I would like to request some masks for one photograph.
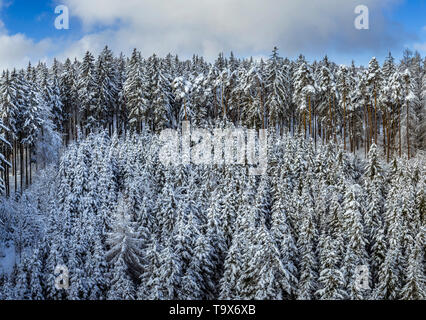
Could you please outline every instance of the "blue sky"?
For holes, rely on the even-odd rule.
[[[161,55],[171,52],[182,57],[189,57],[195,52],[211,60],[221,51],[228,53],[233,50],[236,56],[266,57],[276,44],[283,56],[295,57],[302,52],[309,60],[320,59],[326,54],[338,63],[347,64],[353,59],[359,64],[366,64],[374,55],[382,61],[389,49],[397,59],[402,55],[403,48],[417,49],[422,55],[426,55],[426,0],[420,0],[219,0],[176,0],[64,0],[52,1],[0,0],[0,68],[21,67],[30,61],[36,62],[40,60],[51,61],[52,58],[79,57],[88,49],[96,53],[107,44],[117,53],[122,50],[127,55],[134,46],[141,50],[145,57],[154,53]],[[55,7],[60,4],[67,5],[70,13],[70,30],[55,30]],[[360,4],[366,5],[369,9],[370,30],[356,30],[354,26],[355,15],[354,8]]]

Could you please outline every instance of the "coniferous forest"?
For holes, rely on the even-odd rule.
[[[136,48],[130,56],[116,55],[106,47],[97,58],[88,51],[81,61],[77,59],[30,65],[24,70],[4,70],[0,80],[0,300],[208,300],[212,299],[253,300],[352,300],[367,299],[390,300],[426,300],[425,254],[426,86],[426,59],[406,49],[400,62],[389,55],[381,66],[374,57],[367,66],[337,65],[326,57],[309,63],[302,54],[295,60],[281,57],[276,47],[268,59],[242,59],[221,54],[213,63],[195,55],[189,61],[172,55],[143,57]],[[247,165],[218,163],[210,165],[179,162],[167,165],[160,160],[162,144],[160,133],[165,129],[181,130],[184,121],[210,132],[220,129],[267,130],[267,173],[258,176],[250,175]],[[66,266],[68,288],[57,288],[58,266]]]

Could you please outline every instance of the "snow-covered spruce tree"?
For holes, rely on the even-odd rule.
[[[28,266],[30,276],[29,277],[30,298],[33,300],[44,300],[44,285],[42,285],[42,264],[40,250],[36,247],[29,261],[29,268]]]
[[[314,214],[309,194],[308,187],[304,187],[301,197],[301,211],[299,215],[299,222],[301,225],[299,231],[300,233],[297,242],[297,246],[299,250],[299,277],[297,293],[297,299],[302,300],[309,300],[313,298],[314,294],[317,290],[317,282],[318,278],[317,274],[318,268],[318,264],[315,245],[318,237],[317,232],[317,227],[314,221]]]
[[[343,260],[346,250],[345,245],[343,223],[343,216],[342,203],[344,195],[343,185],[342,178],[338,183],[341,185],[335,188],[332,192],[330,203],[330,219],[328,224],[330,228],[330,233],[333,237],[335,242],[335,249],[337,253],[338,259],[338,264],[339,268],[343,268]]]
[[[261,89],[263,84],[264,79],[260,67],[257,63],[252,63],[251,68],[245,74],[243,80],[243,86],[246,99],[243,99],[243,103],[241,107],[241,111],[242,123],[248,127],[255,128],[262,128],[263,113]]]
[[[18,138],[17,133],[18,124],[20,116],[20,98],[17,94],[17,77],[16,72],[11,72],[7,71],[3,73],[0,83],[0,115],[3,126],[2,130],[4,141],[7,141],[13,145]],[[5,180],[6,195],[10,195],[10,187],[8,169],[6,168]],[[3,152],[7,160],[11,151],[11,150],[6,148]],[[17,183],[15,180],[15,192],[17,187]],[[7,131],[3,130],[8,127]]]
[[[318,282],[319,289],[315,293],[320,300],[342,300],[346,298],[346,293],[344,289],[345,280],[342,272],[339,266],[339,258],[336,243],[337,239],[333,239],[332,235],[324,233],[321,234],[319,247],[320,265],[320,272]]]
[[[9,129],[5,127],[2,121],[2,119],[0,119],[0,173],[2,173],[0,177],[0,195],[4,195],[7,191],[8,185],[6,185],[8,177],[8,171],[7,169],[12,165],[8,162],[7,158],[7,155],[11,147],[10,143],[6,140],[6,135]]]
[[[387,199],[385,210],[385,237],[387,241],[387,250],[386,255],[382,263],[378,269],[378,281],[375,288],[374,295],[375,299],[390,299],[392,300],[400,298],[401,282],[401,277],[402,267],[400,263],[401,259],[402,225],[402,218],[400,192],[400,188],[402,181],[401,174],[398,167],[393,177]]]
[[[176,110],[176,114],[177,118],[176,121],[179,127],[182,121],[192,121],[195,116],[195,112],[191,97],[192,97],[192,82],[184,76],[178,76],[173,80],[172,85],[172,93],[175,98]]]
[[[114,223],[113,230],[108,241],[110,248],[107,254],[107,258],[112,267],[111,271],[113,275],[112,277],[110,289],[108,293],[108,299],[135,299],[135,288],[132,278],[138,278],[143,271],[141,258],[144,256],[144,251],[143,244],[138,234],[135,233],[135,224],[131,222],[125,200],[121,199],[118,204],[117,210],[114,217]]]
[[[403,127],[402,134],[402,139],[407,150],[408,159],[410,159],[414,153],[413,150],[415,146],[415,139],[416,126],[418,122],[417,114],[414,111],[414,106],[419,103],[419,97],[415,93],[415,83],[414,78],[412,74],[408,68],[402,73],[402,80],[404,111],[402,112],[401,125]]]
[[[426,297],[426,293],[425,288],[426,280],[424,272],[424,252],[423,248],[425,233],[425,229],[423,226],[412,243],[410,249],[408,250],[410,253],[404,271],[405,284],[401,291],[401,298],[405,300],[424,300]]]
[[[13,296],[13,300],[29,300],[29,295],[30,297],[29,291],[30,291],[28,278],[27,261],[24,260],[19,263],[16,267],[12,276],[14,281]]]
[[[111,146],[105,150],[104,159],[100,162],[99,183],[99,209],[98,213],[101,220],[101,224],[100,228],[102,229],[103,241],[105,240],[105,236],[107,232],[111,231],[112,223],[110,214],[113,210],[117,202],[118,192],[118,184],[117,180],[118,168],[117,160],[115,157],[115,153],[114,148],[115,147]]]
[[[241,276],[242,254],[243,246],[245,240],[240,233],[239,235],[234,236],[232,245],[229,250],[225,261],[224,272],[222,277],[220,281],[220,293],[219,297],[224,300],[229,299],[241,299],[238,290],[237,284]]]
[[[161,268],[162,263],[160,255],[161,250],[156,239],[152,239],[151,243],[147,245],[144,258],[145,261],[143,271],[140,277],[140,283],[139,287],[137,291],[137,296],[138,300],[145,300],[149,299],[156,300],[161,300],[165,299],[162,294],[160,290],[161,286],[161,279],[158,275],[157,271]]]
[[[127,265],[122,256],[119,256],[114,265],[112,270],[113,274],[111,281],[111,285],[107,297],[108,300],[135,300],[135,291],[134,284],[130,278],[128,274],[128,270]]]
[[[392,157],[396,154],[402,157],[402,130],[401,126],[402,108],[404,104],[404,97],[402,77],[401,73],[397,70],[391,75],[391,79],[389,84],[391,87],[391,98],[393,102],[391,115],[392,121],[391,119],[392,124],[390,141],[392,146],[390,152]]]
[[[181,292],[183,299],[201,299],[205,296],[203,279],[199,269],[204,262],[197,257],[195,257],[195,247],[202,245],[198,249],[204,250],[204,245],[211,245],[207,242],[203,243],[199,243],[198,240],[205,241],[200,237],[202,236],[199,232],[199,223],[195,222],[194,217],[190,212],[187,220],[184,225],[184,220],[180,220],[177,225],[177,227],[182,230],[176,234],[175,243],[175,250],[182,262],[182,279]],[[197,252],[198,255],[206,255],[206,259],[209,260],[208,252]],[[211,264],[211,260],[206,262]],[[206,277],[210,277],[207,273]]]
[[[282,64],[282,59],[278,55],[278,48],[275,47],[270,58],[267,62],[266,71],[265,84],[266,88],[265,107],[268,113],[269,126],[282,129],[285,117],[289,112],[290,97],[289,93],[290,85],[289,73],[286,65]]]
[[[382,264],[384,258],[383,253],[384,217],[384,183],[385,183],[383,170],[380,161],[377,148],[375,144],[373,144],[369,153],[364,175],[365,186],[364,187],[366,192],[364,216],[363,217],[365,234],[367,242],[367,251],[370,257],[372,278],[374,284],[377,280],[378,267]]]
[[[259,192],[256,198],[256,207],[246,207],[245,213],[248,225],[244,231],[247,242],[241,257],[242,263],[242,272],[237,284],[237,295],[243,299],[253,299],[266,300],[275,299],[279,300],[284,299],[290,299],[292,291],[292,275],[287,271],[287,267],[282,260],[280,251],[267,226],[267,219],[270,214],[267,202],[268,182],[268,178],[264,176],[259,188]],[[241,233],[241,224],[239,227]]]
[[[170,127],[169,120],[172,119],[172,107],[174,100],[172,93],[172,88],[170,76],[166,73],[169,71],[164,70],[161,59],[154,54],[154,55],[148,58],[143,65],[145,76],[144,89],[147,102],[147,117],[151,130],[155,131],[160,130],[165,127]]]
[[[384,62],[382,70],[383,76],[382,84],[380,93],[379,97],[381,112],[382,110],[383,124],[383,141],[384,153],[386,156],[388,163],[390,160],[390,156],[392,144],[391,145],[392,131],[392,127],[395,121],[394,108],[393,104],[395,103],[392,95],[394,91],[392,84],[392,77],[396,70],[394,59],[390,53]]]
[[[319,114],[322,133],[323,141],[328,141],[332,137],[334,132],[337,130],[336,125],[336,117],[335,108],[333,108],[333,103],[336,99],[336,83],[334,77],[329,68],[328,58],[324,63],[324,65],[321,69],[318,82],[319,92],[318,103],[318,112]]]
[[[359,103],[360,101],[357,102],[355,98],[358,97],[358,83],[361,89],[365,88],[364,83],[361,83],[360,78],[360,73],[358,69],[355,65],[353,60],[350,69],[349,67],[349,71],[348,80],[350,89],[350,94],[349,99],[347,103],[348,111],[348,120],[349,134],[352,151],[355,155],[357,150],[359,150],[363,141],[363,124],[364,114],[365,104]],[[363,92],[361,92],[359,96],[363,97]]]
[[[200,225],[195,216],[194,213],[184,207],[183,210],[179,208],[178,215],[178,219],[175,228],[173,240],[173,249],[178,258],[181,262],[181,267],[182,277],[186,276],[191,277],[192,270],[189,268],[193,257],[196,240],[200,234],[198,230],[200,229]],[[179,290],[183,290],[180,287]]]
[[[156,200],[153,194],[151,180],[149,174],[146,169],[145,160],[143,154],[145,153],[143,148],[137,142],[128,147],[127,151],[124,174],[121,178],[124,180],[124,193],[129,206],[129,212],[131,219],[135,222],[142,228],[152,229],[154,216],[150,214],[150,207],[152,207],[152,203]]]
[[[314,81],[312,75],[312,71],[310,67],[306,62],[302,62],[294,75],[293,85],[294,87],[293,103],[297,104],[297,109],[301,120],[299,120],[299,133],[301,130],[302,125],[303,126],[305,137],[308,133],[307,131],[308,125],[310,130],[312,125],[311,121],[312,119],[312,98],[315,94]],[[311,136],[311,131],[309,130],[309,136]]]
[[[213,111],[213,100],[211,86],[207,74],[202,73],[197,75],[193,81],[192,88],[193,93],[192,98],[192,103],[195,107],[195,119],[193,119],[195,125],[199,127],[207,127],[211,123]],[[234,89],[232,97],[238,96]],[[239,106],[235,102],[235,107]],[[175,127],[176,123],[171,126]],[[174,119],[171,115],[170,119]]]
[[[271,223],[271,208],[272,204],[271,197],[271,192],[270,179],[268,175],[263,175],[261,179],[256,197],[255,212],[255,222],[256,226],[260,226],[265,224],[268,229],[270,229]]]
[[[161,195],[157,200],[157,208],[159,208],[159,212],[157,212],[157,216],[159,229],[157,231],[160,245],[164,246],[169,240],[173,236],[173,232],[175,228],[176,219],[177,211],[180,199],[179,196],[178,191],[173,182],[172,169],[169,168],[165,173],[165,183],[164,183]]]
[[[274,300],[291,299],[294,289],[294,284],[295,278],[292,272],[293,270],[289,269],[289,263],[282,260],[282,256],[275,242],[265,224],[264,222],[258,230],[257,238],[258,244],[251,263],[258,271],[257,278],[255,279],[257,287],[256,290],[255,299],[264,300]]]
[[[212,186],[210,203],[206,213],[207,219],[206,234],[210,242],[213,249],[212,260],[213,258],[214,267],[215,283],[219,282],[224,266],[224,261],[226,257],[228,248],[227,238],[225,234],[224,227],[226,224],[222,219],[225,204],[224,201],[224,184],[216,180],[215,186]],[[220,170],[216,169],[214,174],[217,174],[217,178],[220,179],[222,174]]]
[[[55,58],[49,75],[49,82],[51,86],[51,93],[52,91],[51,100],[51,107],[52,119],[54,126],[57,131],[61,133],[66,133],[65,129],[64,124],[67,119],[68,119],[68,115],[65,113],[64,106],[61,89],[61,63]]]
[[[95,76],[97,92],[96,97],[96,104],[94,108],[94,116],[99,127],[108,128],[110,133],[112,132],[114,121],[116,121],[116,111],[118,100],[118,96],[117,71],[112,51],[107,47],[105,47],[97,59],[95,67],[96,69],[96,76]]]
[[[98,127],[95,114],[96,111],[97,99],[96,68],[95,69],[94,58],[90,52],[86,52],[85,56],[81,65],[79,74],[77,88],[78,86],[78,97],[80,105],[79,113],[81,129],[86,136],[89,132],[93,132],[94,129]]]
[[[244,279],[248,277],[250,259],[254,257],[247,252],[255,246],[254,241],[256,230],[254,224],[252,212],[255,201],[254,185],[255,181],[255,177],[249,177],[246,182],[243,198],[243,206],[240,208],[236,223],[236,228],[231,247],[228,251],[224,263],[224,269],[222,278],[220,280],[220,291],[219,295],[220,299],[243,299]],[[245,290],[246,297],[248,293],[247,287]],[[253,283],[249,283],[253,289]]]
[[[67,59],[64,64],[60,76],[60,92],[62,100],[63,105],[64,119],[62,124],[64,135],[64,142],[66,146],[72,140],[76,138],[77,130],[76,131],[77,119],[77,99],[78,95],[77,76],[77,72],[75,69],[73,64],[70,59]]]
[[[376,58],[374,56],[370,61],[366,76],[367,76],[367,80],[369,97],[370,101],[369,102],[372,108],[371,112],[372,138],[374,138],[374,142],[377,146],[378,140],[378,133],[379,129],[378,114],[379,108],[378,101],[382,79],[382,74],[380,66]]]
[[[124,84],[124,94],[125,104],[128,115],[129,127],[140,133],[142,130],[142,124],[145,119],[147,104],[144,91],[143,92],[145,78],[142,72],[142,58],[140,53],[135,49],[132,54],[131,58],[127,67],[126,80]]]
[[[108,271],[108,264],[107,264],[105,251],[99,235],[92,238],[90,243],[91,249],[87,254],[87,258],[85,268],[85,272],[87,276],[87,282],[89,287],[90,287],[88,299],[93,300],[102,300],[106,298],[106,295],[110,278],[111,276]]]
[[[152,109],[153,109],[155,125],[154,127],[156,130],[160,130],[164,128],[176,128],[176,123],[172,120],[176,119],[173,116],[173,107],[175,98],[172,93],[172,84],[171,76],[168,70],[164,64],[160,60],[160,65],[155,78],[155,89],[153,93]]]
[[[194,299],[212,299],[217,298],[214,280],[214,266],[212,253],[214,251],[208,238],[204,235],[199,235],[196,241],[192,259],[189,266],[187,273],[183,280],[184,284],[183,289],[184,294],[187,293],[187,297],[189,292]],[[187,277],[191,278],[191,284],[189,287],[186,283]],[[193,291],[190,291],[192,286],[194,286]]]
[[[231,246],[233,234],[234,234],[236,221],[240,204],[241,196],[240,192],[238,192],[240,186],[239,179],[241,179],[240,172],[233,167],[228,167],[230,168],[225,168],[225,176],[218,187],[219,191],[223,192],[221,196],[223,203],[218,201],[217,205],[222,205],[220,215],[221,215],[220,219],[222,224],[223,231],[226,241],[227,249]]]
[[[345,234],[346,245],[346,249],[343,262],[344,264],[344,273],[346,288],[349,298],[353,300],[367,298],[365,290],[359,287],[359,282],[355,270],[360,267],[367,266],[370,270],[368,262],[366,248],[366,243],[363,226],[361,207],[357,199],[361,190],[361,189],[357,184],[349,187],[345,195],[343,206],[344,213],[343,216],[343,230]],[[368,279],[370,286],[371,279]]]
[[[183,295],[181,290],[182,284],[182,265],[178,255],[175,252],[170,239],[160,253],[160,267],[155,269],[149,284],[152,288],[148,296],[148,300],[170,300],[183,299]]]
[[[420,212],[417,211],[415,202],[416,198],[416,194],[415,185],[411,182],[410,173],[410,169],[406,168],[404,170],[408,176],[404,177],[403,183],[400,187],[400,193],[403,200],[401,207],[402,228],[401,243],[401,252],[400,263],[407,266],[410,253],[411,248],[412,248],[418,233],[420,232],[421,224],[421,219]],[[406,284],[403,281],[402,285]]]
[[[287,218],[288,207],[288,203],[285,198],[282,185],[278,183],[278,187],[274,194],[274,203],[272,208],[271,229],[271,234],[274,239],[281,254],[282,262],[288,276],[287,281],[290,283],[291,291],[284,295],[287,298],[293,298],[296,293],[298,272],[297,268],[298,260],[298,249],[296,246],[296,242],[294,238],[292,229]]]
[[[342,136],[344,144],[344,150],[348,149],[347,148],[347,140],[346,138],[349,132],[349,137],[351,138],[350,132],[351,131],[347,130],[351,128],[352,113],[351,115],[350,110],[354,108],[352,108],[351,104],[347,104],[350,102],[350,95],[355,85],[355,79],[351,78],[351,73],[348,67],[344,66],[340,66],[336,76],[336,85],[339,95],[339,100],[338,102],[340,114],[342,120],[340,124],[342,131]],[[351,148],[353,144],[350,138]]]

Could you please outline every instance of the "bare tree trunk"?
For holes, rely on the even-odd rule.
[[[410,147],[409,130],[409,103],[407,101],[407,118],[406,129],[407,141],[407,145],[408,151],[407,149],[408,160],[410,160],[410,155],[411,157],[410,151]]]
[[[307,126],[306,119],[306,111],[304,108],[303,113],[303,120],[304,134],[305,140],[306,138],[306,130]]]
[[[387,153],[387,137],[386,133],[387,117],[386,109],[383,113],[383,143],[384,155],[388,154]]]
[[[375,143],[377,146],[377,94],[375,86],[374,88],[375,103],[374,110],[374,135]]]
[[[391,141],[391,115],[389,115],[387,121],[387,161],[389,164],[390,160],[390,151],[392,146]]]
[[[309,134],[312,138],[312,130],[311,132],[312,126],[312,117],[311,102],[311,98],[309,95],[308,99],[309,111]]]
[[[399,132],[399,156],[401,159],[402,155],[402,144],[401,127],[401,110],[399,110],[398,120]]]
[[[27,189],[29,184],[28,173],[28,147],[29,146],[25,147],[25,183]]]
[[[346,150],[346,92],[344,92],[344,99],[343,97],[344,101],[343,100],[344,104],[344,108],[343,123],[344,130],[343,134],[344,146],[344,150]]]
[[[5,178],[6,192],[6,196],[9,197],[10,197],[10,177],[9,166],[6,165],[5,168]],[[11,156],[13,157],[13,153]],[[6,152],[9,153],[9,151]]]
[[[327,144],[331,138],[332,126],[332,117],[333,119],[332,115],[331,102],[330,96],[329,99],[329,127],[327,131],[328,131],[327,134],[327,142],[326,140]]]
[[[337,124],[337,116],[335,116],[334,119],[333,133],[334,135],[334,142],[337,143],[337,132],[336,128]],[[336,110],[335,105],[335,95],[333,95],[333,110]]]
[[[15,176],[15,170],[16,164],[14,155],[15,151],[15,147],[16,143],[14,139],[13,144],[13,146],[11,159],[12,165],[12,175]],[[8,151],[7,153],[9,153]]]
[[[369,119],[370,127],[369,125],[370,130],[369,141],[369,148],[368,152],[370,150],[371,142],[371,141],[374,137],[374,122],[372,118],[373,118],[372,111],[372,105],[370,109],[369,107]]]
[[[30,161],[29,166],[29,171],[30,185],[32,185],[32,160],[31,158],[32,150],[30,147],[29,154],[29,158],[30,156],[29,163]]]
[[[15,164],[14,171],[14,183],[15,195],[17,192],[18,183],[17,178],[17,157],[18,149],[17,142],[15,139],[14,144],[14,151],[12,156],[14,159]]]
[[[21,193],[23,192],[24,178],[24,148],[22,143],[20,143],[20,189]]]

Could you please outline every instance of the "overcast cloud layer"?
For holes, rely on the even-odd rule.
[[[115,50],[137,47],[147,54],[154,52],[162,55],[168,52],[174,52],[188,57],[194,52],[210,58],[214,57],[221,51],[228,52],[233,50],[241,55],[256,55],[269,52],[274,45],[278,45],[283,53],[294,55],[301,52],[306,53],[323,52],[332,47],[335,51],[351,52],[362,51],[367,49],[381,51],[402,43],[405,35],[400,29],[397,33],[390,22],[385,20],[382,11],[397,3],[396,0],[260,0],[209,0],[205,1],[195,0],[129,0],[125,1],[107,0],[65,0],[72,14],[80,18],[88,30],[95,26],[105,26],[105,31],[88,35],[68,49],[69,54],[78,54],[90,47],[102,47],[107,41]],[[366,4],[370,10],[370,30],[357,30],[354,26],[355,15],[354,10],[358,4]],[[110,29],[111,25],[119,29]]]
[[[139,48],[145,56],[155,53],[163,56],[169,52],[178,54],[183,57],[189,57],[194,53],[202,55],[209,59],[215,58],[219,52],[229,53],[232,49],[238,56],[255,56],[268,55],[275,44],[279,47],[282,55],[293,56],[299,53],[318,55],[334,52],[345,54],[371,52],[378,56],[390,49],[402,50],[403,46],[411,36],[405,33],[401,26],[397,26],[383,16],[383,11],[391,8],[400,0],[58,0],[57,4],[64,4],[69,7],[71,16],[82,20],[85,34],[80,40],[69,43],[63,41],[58,43],[49,39],[36,43],[22,35],[9,35],[4,27],[0,27],[0,66],[16,64],[36,56],[42,58],[53,50],[60,58],[82,56],[87,49],[97,53],[107,44],[116,52],[128,53],[135,47]],[[354,28],[355,7],[361,4],[368,5],[370,12],[370,30],[358,30]]]

